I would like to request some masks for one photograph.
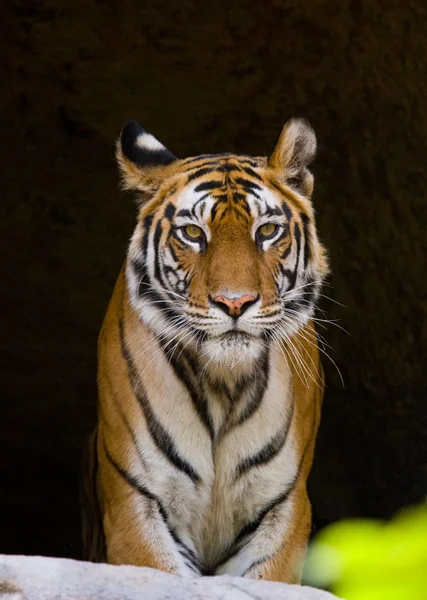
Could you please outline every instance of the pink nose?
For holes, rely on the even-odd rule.
[[[225,296],[215,296],[212,301],[220,308],[230,316],[240,316],[249,306],[255,302],[256,298],[251,295],[244,295],[237,298],[229,298]]]

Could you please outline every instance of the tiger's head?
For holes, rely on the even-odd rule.
[[[138,221],[130,243],[126,265],[126,278],[132,306],[142,321],[162,339],[197,348],[208,364],[229,367],[237,362],[249,365],[258,358],[269,340],[287,341],[312,317],[321,284],[328,270],[325,252],[317,236],[312,203],[313,177],[308,169],[316,150],[316,135],[305,120],[292,119],[283,128],[274,151],[269,158],[230,154],[210,154],[179,160],[134,120],[126,124],[117,143],[117,157],[125,188],[139,191],[139,210]]]

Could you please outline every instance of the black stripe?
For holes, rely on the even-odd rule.
[[[178,379],[184,384],[188,391],[192,401],[201,421],[209,433],[211,440],[213,440],[215,436],[214,428],[212,418],[209,412],[207,400],[202,396],[201,391],[196,388],[191,380],[189,370],[181,359],[181,357],[186,359],[191,369],[191,364],[188,355],[185,350],[178,353],[178,358],[174,356],[174,353],[168,356],[168,360],[174,371]],[[168,344],[160,339],[158,340],[164,351],[166,353],[168,349]]]
[[[261,196],[255,191],[256,187],[260,187],[256,184],[253,184],[253,186],[247,186],[249,185],[244,186],[244,188],[245,194],[252,194],[250,195],[260,201],[262,200]],[[239,198],[239,196],[246,199],[246,198],[244,194],[234,193],[234,198]],[[236,186],[231,185],[235,190]]]
[[[297,246],[297,258],[295,268],[295,277],[293,282],[293,286],[295,285],[299,264],[300,259],[301,247],[301,231],[299,226],[298,223],[295,223],[294,228],[294,234]]]
[[[261,190],[262,188],[261,186],[256,183],[249,180],[243,178],[237,177],[234,181],[238,184],[245,188],[249,189],[251,191],[254,189]]]
[[[191,217],[191,212],[187,209],[182,209],[177,213],[177,217]]]
[[[227,205],[229,201],[226,193],[220,195],[215,198],[216,201],[211,210],[211,221],[215,220],[218,211],[221,205]]]
[[[289,229],[286,223],[281,228],[282,230],[279,236],[274,240],[274,244],[278,244],[281,240],[289,236]]]
[[[254,379],[255,384],[250,391],[251,397],[244,410],[237,421],[235,426],[240,426],[254,414],[261,404],[267,387],[269,376],[269,348],[264,353],[259,363],[256,376]]]
[[[232,544],[230,549],[217,565],[215,567],[215,571],[233,557],[240,551],[244,544],[242,543],[245,537],[253,533],[257,530],[268,513],[288,499],[295,487],[297,479],[297,477],[292,479],[286,490],[265,506],[260,512],[257,518],[244,526],[239,533]]]
[[[252,317],[252,319],[265,319],[266,317],[268,318],[282,314],[282,310],[278,309],[274,310],[274,311]],[[267,311],[269,307],[264,307],[264,310]]]
[[[104,451],[109,461],[116,470],[129,485],[141,495],[145,497],[146,499],[155,503],[163,520],[169,531],[172,535],[171,527],[170,529],[166,512],[160,500],[143,485],[131,474],[117,463],[108,450],[104,441]]]
[[[239,162],[239,165],[243,167],[244,166],[248,166],[254,168],[259,168],[260,164],[253,158],[249,156],[245,155],[233,155],[231,158]]]
[[[200,205],[201,205],[205,204],[205,200],[208,195],[209,194],[205,194],[197,200],[194,204],[191,209],[191,214],[196,218],[198,218],[198,215],[196,214],[196,210],[200,203]],[[200,215],[202,211],[202,208],[200,208]]]
[[[177,247],[181,252],[185,252],[187,249],[188,251],[188,247],[182,239],[177,235],[176,231],[175,230],[172,234],[174,238],[175,244]],[[180,260],[175,261],[180,264],[179,261]]]
[[[174,541],[178,546],[178,550],[184,558],[186,558],[189,564],[196,572],[200,574],[201,570],[199,562],[194,552],[183,543],[170,525],[166,511],[158,497],[151,492],[132,475],[127,471],[118,465],[118,464],[111,455],[104,442],[104,450],[109,461],[112,465],[122,477],[131,487],[148,500],[156,504],[160,515],[169,533]]]
[[[148,243],[149,239],[149,233],[153,220],[153,215],[147,215],[144,220],[143,223],[143,227],[144,235],[141,247],[144,258],[147,256]]]
[[[260,166],[259,162],[249,157],[246,157],[246,156],[242,158],[239,158],[239,161],[243,164],[245,163],[254,168],[259,168]]]
[[[271,555],[264,556],[252,562],[248,568],[243,572],[242,577],[248,576],[247,575],[251,569],[259,565],[264,563],[268,560],[270,560],[274,555],[275,554]]]
[[[288,291],[293,287],[291,284],[291,283],[294,278],[295,274],[295,270],[287,269],[286,269],[281,265],[280,264],[280,269],[281,273],[289,279],[290,285]]]
[[[199,560],[196,556],[195,552],[185,544],[171,527],[169,527],[169,530],[173,539],[178,546],[178,550],[183,557],[185,558],[187,565],[191,567],[194,571],[200,574],[201,570],[201,565]]]
[[[292,212],[289,206],[286,202],[283,201],[282,204],[281,203],[283,213],[289,221],[292,219]]]
[[[239,207],[234,213],[237,218],[237,219],[242,220],[245,224],[249,224],[249,222],[250,212],[245,210],[245,207]],[[223,216],[221,216],[222,220]]]
[[[104,369],[103,373],[108,387],[112,396],[114,404],[122,419],[128,432],[131,437],[136,451],[143,467],[147,469],[146,462],[140,450],[135,432],[132,428],[130,423],[123,409],[119,400],[117,392],[115,390],[107,369]],[[106,421],[108,426],[108,421]]]
[[[176,182],[172,184],[171,185],[167,191],[167,195],[170,196],[174,195],[176,192],[178,188],[178,186]]]
[[[257,371],[246,377],[242,377],[231,391],[226,383],[218,379],[212,379],[208,372],[206,375],[208,384],[212,391],[217,394],[224,394],[232,404],[236,405],[240,400],[243,394],[248,388],[255,381],[258,376],[258,372]]]
[[[244,377],[238,381],[234,389],[232,396],[232,402],[236,404],[241,398],[245,392],[248,388],[248,386],[252,384],[258,375],[257,370],[247,377]]]
[[[231,391],[230,390],[225,382],[217,379],[211,379],[210,374],[206,373],[207,382],[210,388],[214,393],[219,394],[225,394],[230,401],[232,401]]]
[[[196,205],[200,202],[201,202],[207,199],[209,196],[210,195],[209,192],[200,197],[196,203]]]
[[[130,264],[136,273],[139,281],[137,291],[137,296],[139,297],[147,293],[143,288],[150,289],[150,285],[148,273],[145,262],[147,258],[150,229],[153,222],[153,215],[147,215],[143,221],[143,230],[144,234],[141,246],[143,261],[139,260],[135,260]]]
[[[300,215],[301,221],[302,219],[304,238],[305,242],[304,247],[304,268],[307,269],[308,261],[311,260],[311,241],[309,227],[309,220],[306,214],[302,213]]]
[[[194,162],[203,161],[214,161],[214,160],[218,161],[218,160],[227,156],[230,156],[230,153],[224,152],[225,153],[211,154],[205,154],[194,157],[191,157],[183,160],[180,162],[184,165],[190,164]]]
[[[244,214],[244,215],[246,219],[249,214],[250,216],[250,209],[249,204],[244,194],[237,193],[237,192],[233,194],[233,198],[236,203],[238,206],[239,211]]]
[[[296,222],[294,228],[294,234],[296,242],[297,250],[297,256],[295,266],[293,270],[289,269],[284,269],[282,265],[280,267],[281,273],[289,279],[289,287],[286,291],[292,290],[295,286],[296,281],[298,273],[298,269],[300,257],[301,245],[301,234],[299,226]]]
[[[283,188],[277,181],[273,179],[269,179],[269,184],[283,196],[287,197],[286,191]]]
[[[155,278],[159,281],[162,286],[165,287],[162,277],[160,263],[160,242],[162,231],[162,225],[160,219],[157,223],[154,235],[153,243],[155,255],[154,274]]]
[[[284,429],[278,432],[262,449],[252,456],[246,458],[237,466],[236,479],[240,477],[252,468],[258,466],[268,463],[278,454],[285,445],[287,440],[294,412],[294,402],[292,402],[290,413],[286,421]]]
[[[313,298],[306,298],[303,293],[302,297],[285,303],[284,310],[285,308],[285,315],[287,309],[298,312],[304,310],[306,310],[314,305],[314,301],[315,302]]]
[[[160,219],[157,223],[155,232],[154,233],[154,238],[153,242],[154,248],[154,277],[159,281],[162,288],[166,288],[169,282],[164,279],[160,263],[160,252],[161,248],[160,239],[163,232],[163,228]],[[168,316],[167,310],[162,311]],[[169,233],[170,235],[174,233],[172,229]],[[173,206],[174,211],[175,213],[175,209]]]
[[[299,294],[298,298],[285,303],[285,313],[287,309],[296,310],[300,310],[310,308],[308,307],[314,306],[317,296],[319,290],[318,285],[314,280],[308,280],[303,290]]]
[[[171,222],[175,214],[176,210],[175,206],[171,203],[168,203],[165,209],[164,213],[164,217],[170,222]]]
[[[172,271],[174,272],[177,277],[178,277],[176,273],[179,267],[180,263],[180,262],[174,248],[172,244],[169,243],[168,246],[169,251],[174,261],[178,266],[173,269],[169,267],[169,271],[168,271],[168,267],[165,269],[167,273],[168,272]],[[172,227],[169,233],[169,240],[172,236],[174,240],[179,242],[178,247],[180,247],[182,243],[180,239],[178,237],[176,231]]]
[[[205,167],[199,168],[190,174],[187,179],[187,184],[199,177],[201,177],[216,170],[217,169],[213,166],[208,166],[210,167]]]
[[[272,216],[282,216],[283,212],[279,207],[272,207],[268,206],[265,208],[265,212],[264,210],[263,215]]]
[[[248,206],[247,200],[246,199],[246,195],[238,192],[234,192],[233,195],[233,200],[239,205],[243,204],[247,206]]]
[[[138,287],[137,294],[139,298],[143,297],[145,299],[154,303],[158,311],[167,319],[173,319],[181,316],[179,312],[175,310],[171,304],[166,305],[164,297],[155,289],[153,287],[149,278],[147,267],[145,263],[138,260],[134,260],[130,263],[138,279]],[[171,303],[176,301],[176,299],[168,297]]]
[[[184,166],[191,164],[195,162],[202,161],[218,162],[223,159],[228,158],[238,161],[241,165],[244,164],[254,168],[260,168],[260,163],[253,158],[249,156],[245,155],[236,155],[229,152],[222,152],[224,153],[211,154],[205,154],[193,157],[191,157],[181,160],[180,163]]]
[[[262,178],[257,172],[250,168],[244,166],[243,169],[248,175],[258,180],[262,181]]]
[[[155,292],[152,288],[150,280],[149,281],[148,271],[145,263],[140,260],[134,260],[131,262],[131,266],[137,279],[138,279],[137,296],[140,297],[144,296],[148,297],[152,297]]]
[[[198,574],[201,574],[202,566],[200,561],[193,550],[184,544],[177,535],[174,531],[170,531],[175,542],[178,546],[178,549],[181,555],[185,558],[187,566],[189,566],[194,571]]]
[[[292,249],[292,245],[291,242],[288,246],[280,256],[281,259],[284,260],[288,257]]]
[[[260,512],[256,519],[246,524],[239,533],[235,540],[235,544],[239,544],[244,537],[255,532],[269,512],[270,512],[275,508],[286,501],[294,490],[300,474],[300,469],[298,469],[297,473],[288,485],[285,491],[267,504]]]
[[[133,392],[144,414],[151,437],[158,448],[169,461],[172,464],[178,469],[186,474],[197,485],[200,481],[200,477],[189,463],[179,455],[178,451],[170,435],[156,417],[152,409],[146,393],[144,391],[131,355],[126,343],[122,318],[119,323],[121,348],[123,357],[126,361],[129,378],[131,383]]]
[[[199,192],[203,191],[210,190],[217,188],[220,188],[224,186],[224,182],[223,181],[215,180],[210,180],[212,181],[203,182],[196,186],[194,190],[195,192]]]
[[[242,171],[242,167],[240,165],[233,162],[223,162],[215,168],[219,172],[231,173],[236,172],[240,172]],[[227,174],[227,178],[229,177]]]

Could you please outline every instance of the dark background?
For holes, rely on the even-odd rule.
[[[80,549],[77,479],[82,441],[94,422],[96,394],[96,337],[133,227],[135,207],[130,198],[120,193],[113,157],[114,141],[127,118],[135,118],[179,156],[227,150],[258,154],[269,153],[284,122],[292,115],[309,117],[319,139],[314,200],[321,237],[330,251],[333,275],[325,292],[347,308],[324,299],[322,308],[351,334],[329,325],[325,335],[347,386],[343,390],[334,366],[326,358],[327,387],[322,422],[310,487],[317,527],[345,516],[389,516],[402,505],[421,500],[427,494],[427,318],[426,236],[427,132],[427,8],[424,0],[351,1],[345,0],[229,2],[227,8],[210,1],[69,0],[13,1],[0,4],[2,81],[1,88],[1,314],[2,328],[0,448],[0,552],[79,557]]]

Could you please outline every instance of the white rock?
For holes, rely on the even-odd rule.
[[[0,555],[0,599],[5,600],[187,600],[192,599],[205,600],[332,600],[336,597],[326,592],[307,587],[223,576],[186,579],[148,568],[89,563],[66,559],[26,556]]]

